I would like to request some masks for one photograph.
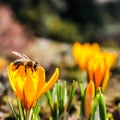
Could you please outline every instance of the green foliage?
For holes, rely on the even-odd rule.
[[[101,89],[99,88],[94,99],[93,104],[92,110],[91,114],[90,119],[91,120],[97,119],[96,116],[99,117],[100,120],[106,120],[107,118],[106,109],[104,97],[102,91],[101,93]],[[97,109],[98,108],[100,109]]]
[[[89,117],[89,120],[97,120],[95,119],[106,120],[107,119],[107,115],[106,110],[105,102],[103,94],[101,91],[101,89],[99,88],[96,94],[94,99],[93,100],[92,108],[91,113]],[[81,98],[81,102],[80,109],[81,107],[80,112],[80,118],[83,119],[84,119],[84,104],[85,100],[84,102],[85,98],[84,100],[85,96],[85,89],[83,85],[84,84],[80,84],[80,90]]]
[[[15,120],[40,120],[40,116],[39,115],[40,111],[39,100],[34,107],[28,112],[30,113],[27,113],[27,112],[23,107],[21,104],[21,101],[17,98],[16,97],[17,103],[17,110],[16,110],[14,105],[12,103],[10,99],[8,97],[8,103],[12,112],[14,116]]]
[[[59,17],[55,15],[44,15],[43,20],[44,21],[42,21],[45,28],[46,32],[47,33],[52,37],[58,40],[64,41],[67,42],[71,42],[78,41],[82,42],[83,41],[83,37],[78,28],[77,24],[74,23],[69,21],[64,21]]]
[[[52,92],[48,91],[47,94],[48,100],[51,110],[52,115],[52,119],[57,120],[55,119],[59,119],[62,115],[62,114],[66,115],[64,114],[69,113],[71,106],[72,102],[75,92],[77,84],[74,80],[70,89],[69,95],[67,95],[67,85],[65,81],[64,81],[63,85],[60,81],[58,81],[53,88]],[[65,117],[64,115],[63,117]]]

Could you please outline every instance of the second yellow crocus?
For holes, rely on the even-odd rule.
[[[97,43],[89,44],[91,43],[86,43],[82,44],[78,42],[77,42],[73,44],[72,49],[73,56],[76,62],[81,70],[87,70],[88,64],[89,59],[98,52],[100,51],[100,48],[98,44]]]

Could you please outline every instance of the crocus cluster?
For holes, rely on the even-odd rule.
[[[108,80],[109,80],[110,72],[111,67],[113,66],[115,62],[117,57],[117,53],[115,52],[102,51],[100,48],[100,47],[97,43],[89,44],[91,43],[86,43],[82,44],[77,42],[75,43],[74,43],[72,48],[73,56],[81,71],[82,70],[87,70],[88,72],[88,76],[89,80],[93,80],[95,85],[95,87],[96,89],[101,86],[103,90],[104,91],[106,87]]]
[[[102,109],[106,108],[104,106],[104,101],[102,96],[101,91],[105,91],[105,89],[109,80],[110,74],[110,70],[113,66],[115,62],[117,57],[117,53],[115,52],[102,51],[97,43],[93,43],[93,44],[88,43],[82,44],[77,42],[75,43],[74,43],[72,48],[73,56],[80,69],[80,70],[85,71],[85,69],[88,73],[88,83],[85,90],[83,98],[84,99],[83,103],[84,111],[83,115],[85,120],[93,120],[91,113],[93,109],[93,103],[96,104],[94,107],[98,105],[95,102],[95,97],[98,104],[100,104],[100,108]],[[104,115],[106,114],[105,110],[104,110],[102,118],[102,120],[107,117]],[[100,91],[99,93],[96,91]],[[102,101],[102,105],[101,103]]]
[[[77,42],[73,44],[72,49],[73,57],[74,57],[76,62],[78,65],[81,71],[82,70],[86,70],[87,68],[89,59],[93,57],[96,53],[100,51],[100,48],[98,44],[96,43],[91,44],[89,43],[81,44],[78,42]]]

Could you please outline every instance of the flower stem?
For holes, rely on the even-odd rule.
[[[26,110],[26,120],[30,120],[30,117],[29,119],[30,116],[29,117],[30,114],[30,110]]]

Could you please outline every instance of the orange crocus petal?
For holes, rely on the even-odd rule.
[[[88,64],[88,70],[89,80],[93,80],[93,69],[94,61],[92,60],[90,60]]]
[[[81,70],[85,70],[87,66],[87,63],[88,57],[87,55],[84,50],[84,53],[79,54],[81,55],[81,56],[78,62],[78,64]]]
[[[100,51],[100,48],[98,44],[97,43],[89,44],[91,43],[87,43],[81,44],[77,42],[75,43],[74,44],[72,48],[73,55],[76,61],[76,62],[80,68],[82,70],[86,70],[88,66],[88,63],[91,58],[93,55],[94,52],[94,55]]]
[[[86,60],[87,62],[86,57],[87,57],[85,48],[86,48],[91,44],[87,43],[83,44],[83,45],[78,42],[74,43],[74,44],[72,48],[72,52],[74,57],[76,61],[76,62],[80,68],[82,70],[86,69]]]
[[[85,94],[84,105],[84,107],[85,119],[88,120],[90,116],[92,108],[93,101],[95,94],[95,87],[93,81],[91,80],[87,86]]]
[[[45,83],[45,70],[41,67],[40,66],[37,70],[38,82],[39,80],[38,85],[37,92],[38,94],[40,90],[41,90]]]
[[[94,51],[92,52],[100,51],[100,47],[98,43],[93,43],[91,46],[93,50],[96,50]]]
[[[117,53],[116,52],[112,53],[106,51],[102,53],[104,54],[102,55],[104,55],[107,62],[107,66],[111,68],[114,64],[117,58]]]
[[[96,88],[98,88],[101,84],[104,78],[104,74],[105,70],[104,60],[102,59],[100,59],[97,61],[96,62],[94,65],[94,69],[93,67],[94,71],[94,74],[93,72],[94,78],[94,80]]]
[[[76,42],[76,44],[75,42],[72,48],[72,52],[74,57],[76,61],[79,61],[79,57],[82,45],[80,43]]]
[[[10,83],[14,91],[16,92],[16,87],[15,89],[16,83],[14,77],[16,75],[16,71],[14,72],[12,71],[13,65],[13,63],[9,63],[11,64],[8,66],[8,78],[9,76]]]
[[[38,80],[36,92],[36,96],[34,100],[34,104],[35,104],[37,99],[39,98],[39,94],[41,90],[45,84],[45,71],[42,67],[38,67],[37,71],[35,72],[37,72]]]
[[[17,87],[18,84],[16,84],[16,85],[17,91],[15,93],[20,100],[24,99],[23,98],[23,89],[22,91],[18,88],[20,87]]]
[[[25,109],[29,109],[33,106],[33,102],[35,97],[35,91],[33,82],[34,82],[32,79],[30,74],[28,74],[24,87],[23,92],[23,98],[22,102],[25,108]]]
[[[110,69],[108,68],[106,68],[104,79],[102,85],[102,91],[105,91],[107,84],[109,80],[110,74]]]
[[[45,84],[41,90],[39,94],[39,97],[52,87],[53,85],[56,81],[59,75],[59,69],[57,67],[56,69],[50,80],[46,83]]]
[[[77,42],[73,44],[72,51],[75,56],[76,58],[77,56],[75,55],[79,55],[79,50],[81,50],[82,45],[78,42]]]

